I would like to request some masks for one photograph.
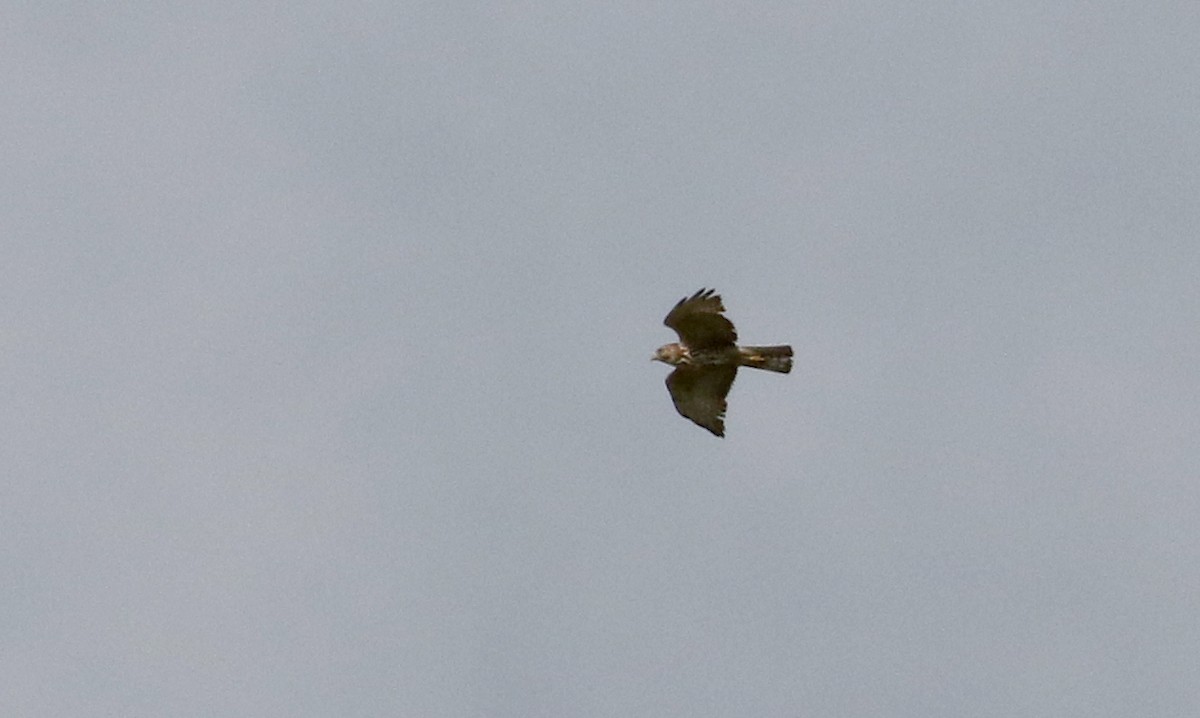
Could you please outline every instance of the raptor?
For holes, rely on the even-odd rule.
[[[786,374],[792,369],[793,351],[790,346],[738,346],[734,324],[723,314],[725,310],[720,296],[712,289],[702,289],[691,296],[681,299],[665,317],[664,324],[678,334],[680,342],[667,344],[657,349],[652,359],[676,367],[665,382],[676,409],[683,416],[719,437],[724,437],[724,418],[727,406],[726,398],[739,368],[744,366]]]

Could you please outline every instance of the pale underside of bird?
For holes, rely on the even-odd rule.
[[[793,349],[789,346],[738,346],[734,324],[722,314],[725,310],[720,296],[710,289],[702,289],[691,296],[680,300],[664,319],[664,323],[678,334],[680,341],[659,347],[652,359],[676,367],[665,381],[677,412],[720,438],[724,436],[724,418],[727,405],[726,398],[739,368],[745,366],[780,373],[789,373],[792,367]]]

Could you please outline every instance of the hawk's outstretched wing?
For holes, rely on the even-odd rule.
[[[680,300],[665,318],[664,324],[676,331],[684,345],[693,350],[729,347],[735,344],[737,337],[733,324],[720,313],[725,311],[720,296],[715,294],[715,290],[702,289],[690,297]]]
[[[666,384],[677,411],[683,416],[720,437],[724,435],[724,416],[727,404],[726,398],[737,372],[737,365],[695,367],[685,366],[677,368],[666,378]]]

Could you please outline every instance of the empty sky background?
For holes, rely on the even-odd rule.
[[[1200,13],[1195,2],[637,2],[9,3],[0,32],[0,469],[0,712],[7,716],[364,716],[560,718],[566,716],[1184,716],[1200,707]],[[744,341],[795,345],[792,375],[743,372],[732,393],[725,441],[676,416],[650,352],[674,336],[660,322],[673,302],[705,285],[719,288]]]

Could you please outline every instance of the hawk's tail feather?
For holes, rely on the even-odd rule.
[[[757,368],[780,373],[787,373],[791,371],[793,360],[793,351],[791,347],[786,345],[778,346],[750,346],[740,347],[741,365]]]

